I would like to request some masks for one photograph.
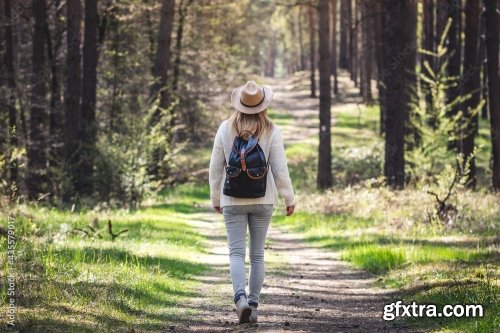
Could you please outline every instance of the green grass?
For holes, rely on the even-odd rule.
[[[177,323],[181,319],[197,313],[196,309],[178,306],[196,298],[197,276],[205,273],[209,268],[197,258],[205,251],[204,236],[199,234],[186,222],[192,214],[201,210],[200,206],[191,204],[205,198],[207,189],[194,186],[177,188],[176,194],[167,191],[163,193],[168,203],[154,205],[132,212],[121,210],[74,213],[22,205],[8,213],[14,217],[17,237],[16,262],[14,268],[4,264],[0,271],[2,275],[2,311],[6,311],[6,274],[13,271],[16,276],[16,291],[18,295],[16,320],[18,328],[28,331],[59,332],[123,332],[133,328],[140,331],[161,332],[168,325]],[[107,229],[107,220],[112,220],[114,233],[127,228],[128,232],[112,241]],[[93,224],[95,229],[100,231],[101,238],[92,232],[89,238],[74,228],[88,229],[87,224]],[[6,242],[1,242],[2,263],[5,263]],[[2,317],[0,324],[5,325],[6,318]]]
[[[396,249],[381,247],[374,245],[369,246],[363,246],[351,248],[345,251],[345,254],[342,255],[342,259],[352,262],[355,265],[363,269],[372,273],[379,274],[398,267],[405,263],[406,260],[404,252],[400,249]]]
[[[485,318],[426,318],[411,321],[412,325],[440,332],[494,332],[499,326],[498,282],[500,254],[496,245],[499,225],[498,198],[490,194],[467,191],[453,197],[452,201],[458,208],[460,213],[451,224],[427,221],[428,213],[435,209],[435,201],[422,188],[410,187],[404,191],[395,192],[380,186],[376,179],[382,174],[383,140],[378,134],[378,106],[360,109],[355,107],[332,109],[335,119],[332,130],[332,161],[334,186],[331,191],[320,193],[315,190],[318,139],[312,138],[288,146],[286,151],[292,180],[300,196],[297,212],[291,217],[275,216],[273,223],[303,235],[305,240],[328,250],[339,251],[342,259],[374,275],[376,279],[374,286],[399,289],[406,302],[431,303],[439,305],[479,303],[485,307]],[[477,145],[484,145],[477,158],[479,185],[485,187],[489,180],[489,130],[487,122],[481,120]]]
[[[500,304],[495,296],[499,291],[497,282],[499,254],[493,239],[474,238],[467,242],[468,236],[457,236],[454,241],[444,240],[430,232],[426,234],[414,229],[387,232],[377,219],[364,219],[354,215],[344,214],[335,215],[316,213],[299,212],[290,217],[280,215],[274,216],[273,223],[303,235],[305,240],[326,249],[341,252],[341,259],[349,261],[353,266],[379,276],[376,285],[385,288],[399,288],[407,301],[417,300],[422,304],[429,302],[435,304],[469,304],[473,301],[484,306],[489,316],[472,320],[449,318],[441,318],[437,324],[430,319],[414,322],[416,326],[448,328],[453,332],[475,332],[472,327],[479,327],[478,332],[492,332],[498,325],[498,318],[492,315]],[[454,298],[460,296],[455,289],[442,287],[455,284],[460,285],[460,293],[469,296],[461,303]],[[486,278],[484,271],[485,265],[490,266],[490,277]]]

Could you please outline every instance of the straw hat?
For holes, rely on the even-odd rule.
[[[260,112],[266,109],[270,104],[272,100],[273,96],[273,91],[267,87],[263,87],[259,86],[256,82],[252,81],[248,81],[245,85],[234,89],[231,95],[231,103],[235,109],[243,113],[250,114],[255,114]]]

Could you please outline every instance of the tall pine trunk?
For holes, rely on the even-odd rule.
[[[6,69],[8,93],[7,100],[9,130],[11,131],[9,143],[11,151],[18,146],[17,133],[13,133],[17,127],[16,94],[17,85],[16,82],[16,77],[14,63],[14,45],[12,24],[13,26],[13,20],[10,0],[5,0],[5,39],[6,40],[5,47],[5,65]],[[17,182],[18,174],[17,165],[19,160],[15,159],[12,162],[9,168],[10,172],[9,179],[11,185]]]
[[[350,63],[349,67],[351,80],[352,80],[357,88],[358,84],[357,78],[358,76],[358,20],[357,13],[358,15],[357,8],[358,4],[356,0],[354,0],[354,9],[352,6],[352,1],[349,2],[349,17],[351,21],[350,24],[350,29],[349,38],[350,36],[349,45],[349,55]],[[353,26],[352,22],[353,17],[355,24]]]
[[[166,108],[168,103],[167,78],[168,71],[170,64],[171,53],[170,49],[172,36],[174,14],[175,4],[175,0],[163,0],[162,5],[159,30],[157,44],[155,60],[152,71],[154,82],[151,87],[150,92],[150,100],[157,98],[159,93],[160,101],[159,106],[162,108]]]
[[[485,6],[486,36],[487,71],[488,81],[488,100],[490,115],[492,150],[492,186],[495,191],[500,191],[500,100],[499,53],[499,40],[500,26],[499,21],[500,19],[499,12],[498,0],[484,0]]]
[[[305,48],[303,40],[303,23],[302,6],[299,7],[298,16],[298,36],[299,40],[300,56],[300,70],[303,71],[306,69],[306,63]]]
[[[168,77],[168,70],[170,66],[171,53],[170,49],[171,45],[173,25],[175,5],[175,0],[163,0],[160,18],[160,23],[157,44],[155,60],[152,71],[154,81],[150,89],[150,103],[159,98],[159,108],[154,113],[150,120],[151,125],[158,123],[160,119],[161,113],[160,109],[164,109],[168,107],[170,96],[167,77]],[[160,165],[165,153],[160,148],[155,147],[152,153],[151,160],[148,167],[148,173],[158,178],[160,171]],[[165,129],[168,136],[171,137],[172,128]],[[173,119],[173,109],[170,115]]]
[[[337,65],[337,0],[332,0],[330,4],[331,22],[331,34],[330,32],[331,38],[331,73],[333,77],[334,81],[333,93],[338,95],[338,88]]]
[[[315,26],[314,9],[311,5],[309,8],[309,22],[310,44],[310,81],[311,97],[316,98],[316,92],[315,71],[316,54],[315,37],[316,33],[315,32]]]
[[[348,8],[350,0],[340,0],[340,10],[341,14],[340,27],[340,35],[339,58],[339,67],[343,69],[349,69],[348,48],[348,42],[350,30],[350,21],[348,18],[349,13]]]
[[[459,78],[461,73],[462,50],[460,37],[461,33],[461,0],[448,0],[447,2],[449,10],[448,11],[448,18],[452,20],[451,23],[448,34],[448,48],[451,55],[447,66],[448,76],[456,78]],[[447,98],[449,104],[454,101],[460,96],[460,85],[452,86],[447,90]],[[450,118],[455,116],[458,112],[458,106],[454,106],[450,111]],[[449,149],[455,149],[456,143],[454,140],[449,143]]]
[[[79,192],[86,195],[90,195],[92,191],[94,161],[96,153],[96,138],[97,134],[96,111],[97,64],[98,60],[98,51],[97,34],[99,21],[97,0],[85,0],[85,20],[83,51],[83,78],[81,108],[81,120],[80,124],[81,128],[81,136],[82,150],[81,161],[79,167],[77,187]]]
[[[33,15],[35,20],[34,23],[32,63],[31,92],[31,111],[29,123],[29,136],[27,153],[28,159],[28,194],[31,199],[35,199],[40,194],[47,190],[47,142],[48,120],[48,113],[46,95],[47,91],[46,84],[46,63],[45,48],[46,20],[47,12],[45,0],[33,0],[32,5]]]
[[[81,54],[80,50],[81,34],[82,8],[80,0],[67,0],[66,4],[67,14],[67,49],[66,68],[65,105],[65,155],[66,183],[63,195],[63,202],[68,203],[71,201],[75,194],[77,175],[77,166],[80,159],[80,149],[79,136],[81,85]]]
[[[375,53],[376,57],[377,69],[377,88],[379,105],[380,113],[379,120],[380,124],[379,131],[380,135],[384,134],[385,122],[385,102],[383,97],[384,95],[383,72],[383,52],[381,40],[382,39],[381,32],[381,22],[382,18],[381,13],[381,3],[377,0],[374,5],[374,9],[375,13],[373,20],[374,42]]]
[[[65,6],[60,6],[60,0],[55,0],[54,3],[55,14],[54,12],[53,33],[51,34],[49,30],[49,26],[47,23],[47,38],[48,58],[50,66],[51,75],[50,86],[50,109],[49,124],[50,146],[50,156],[49,165],[59,167],[64,160],[64,112],[61,99],[62,89],[61,81],[62,77],[62,67],[59,59],[57,55],[60,54],[63,43],[64,23],[62,13]],[[59,194],[60,184],[55,184],[52,187],[54,192]]]
[[[383,71],[383,81],[386,89],[383,98],[386,112],[385,123],[385,149],[384,172],[388,184],[394,188],[403,188],[405,184],[405,174],[404,169],[405,165],[404,150],[405,134],[410,98],[410,90],[414,84],[415,78],[413,73],[415,68],[416,50],[416,8],[417,0],[402,1],[396,0],[383,0],[381,5],[382,25]],[[399,61],[392,61],[396,57]]]
[[[467,99],[462,106],[466,128],[460,133],[460,137],[458,141],[458,151],[463,154],[465,163],[467,159],[470,159],[468,178],[468,186],[474,188],[476,184],[476,176],[475,178],[476,169],[475,158],[472,157],[474,146],[475,137],[478,127],[478,118],[477,114],[472,114],[472,110],[476,108],[479,102],[479,97],[480,77],[478,52],[479,26],[479,1],[473,0],[466,0],[466,13],[465,34],[464,55],[463,68],[464,82],[462,94],[472,94],[471,98]]]
[[[370,104],[373,102],[373,98],[371,86],[372,71],[373,55],[373,26],[372,22],[373,18],[372,7],[373,6],[371,2],[365,2],[360,3],[363,44],[362,48],[363,52],[362,62],[363,70],[363,78],[364,82],[362,86],[364,87],[363,92],[363,98],[366,103]]]
[[[330,60],[329,25],[329,0],[318,0],[318,6],[319,32],[319,60],[320,92],[319,115],[320,120],[319,127],[319,143],[318,166],[317,185],[319,189],[325,189],[332,186],[331,153],[331,83],[330,79],[331,75]]]

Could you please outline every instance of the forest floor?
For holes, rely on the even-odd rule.
[[[271,223],[268,233],[268,246],[266,246],[266,278],[258,311],[259,317],[257,325],[251,324],[237,325],[237,318],[232,298],[232,288],[230,282],[228,265],[229,259],[224,226],[221,221],[222,217],[211,213],[204,213],[192,222],[200,232],[209,236],[209,247],[208,254],[200,258],[212,268],[206,276],[202,277],[196,301],[187,305],[200,311],[201,315],[197,315],[186,322],[175,326],[175,331],[186,332],[281,332],[285,330],[295,332],[418,332],[411,330],[407,324],[399,322],[385,322],[382,318],[384,304],[392,302],[399,298],[393,290],[375,288],[370,285],[375,281],[373,275],[353,268],[347,263],[340,260],[339,252],[326,251],[307,243],[298,235],[275,226]]]
[[[485,191],[455,190],[450,201],[457,209],[457,215],[444,222],[432,218],[437,204],[425,187],[410,184],[405,190],[393,191],[380,180],[383,157],[383,139],[379,134],[379,112],[377,107],[362,105],[358,92],[344,72],[340,74],[338,95],[332,103],[332,157],[334,185],[329,191],[318,192],[315,185],[318,139],[318,98],[310,98],[308,73],[303,72],[286,79],[266,79],[262,84],[271,86],[276,93],[269,113],[284,135],[289,169],[298,200],[295,215],[285,218],[282,203],[275,210],[266,242],[266,279],[261,296],[258,325],[238,325],[232,297],[228,250],[223,218],[210,207],[207,168],[212,146],[202,147],[195,151],[189,150],[178,158],[190,161],[185,171],[188,181],[150,197],[140,209],[100,207],[72,211],[28,203],[0,209],[16,230],[16,257],[13,266],[6,265],[7,241],[0,242],[0,278],[15,276],[16,314],[14,332],[111,332],[115,333],[174,332],[375,332],[496,332],[500,326],[499,247],[500,196]],[[405,305],[415,301],[419,304],[482,304],[485,310],[482,318],[406,318],[383,321],[384,305],[401,299]],[[484,149],[478,159],[478,169],[487,179],[489,152]],[[7,312],[8,283],[0,284],[0,311]],[[488,124],[481,120],[478,140],[487,143]],[[129,230],[114,240],[107,230],[111,222],[114,231]],[[0,316],[0,332],[6,328],[7,316]],[[442,193],[442,187],[434,185],[433,190]]]
[[[201,283],[195,303],[187,305],[201,311],[201,315],[175,327],[175,331],[198,332],[280,332],[284,330],[295,332],[413,332],[406,323],[383,321],[382,316],[384,305],[398,299],[396,290],[377,288],[373,287],[374,275],[355,268],[340,259],[340,251],[327,251],[304,241],[299,234],[275,225],[271,222],[266,249],[266,278],[259,307],[259,324],[237,325],[237,318],[232,298],[232,288],[230,283],[228,250],[222,216],[214,213],[202,213],[190,222],[201,234],[208,235],[208,253],[198,259],[212,267],[208,274],[201,279]],[[318,98],[309,98],[310,91],[299,83],[300,78],[291,78],[287,80],[272,79],[265,82],[275,91],[271,115],[282,131],[287,145],[304,141],[317,134]],[[357,95],[357,91],[350,83],[347,77],[341,76],[339,86],[343,100],[333,102],[332,112],[337,108],[356,109],[361,101]],[[301,209],[299,202],[297,210]]]

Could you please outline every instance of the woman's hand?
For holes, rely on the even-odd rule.
[[[222,213],[221,207],[219,206],[215,206],[213,207],[218,213]]]
[[[295,205],[291,205],[291,206],[286,207],[286,216],[290,216],[294,213]]]

